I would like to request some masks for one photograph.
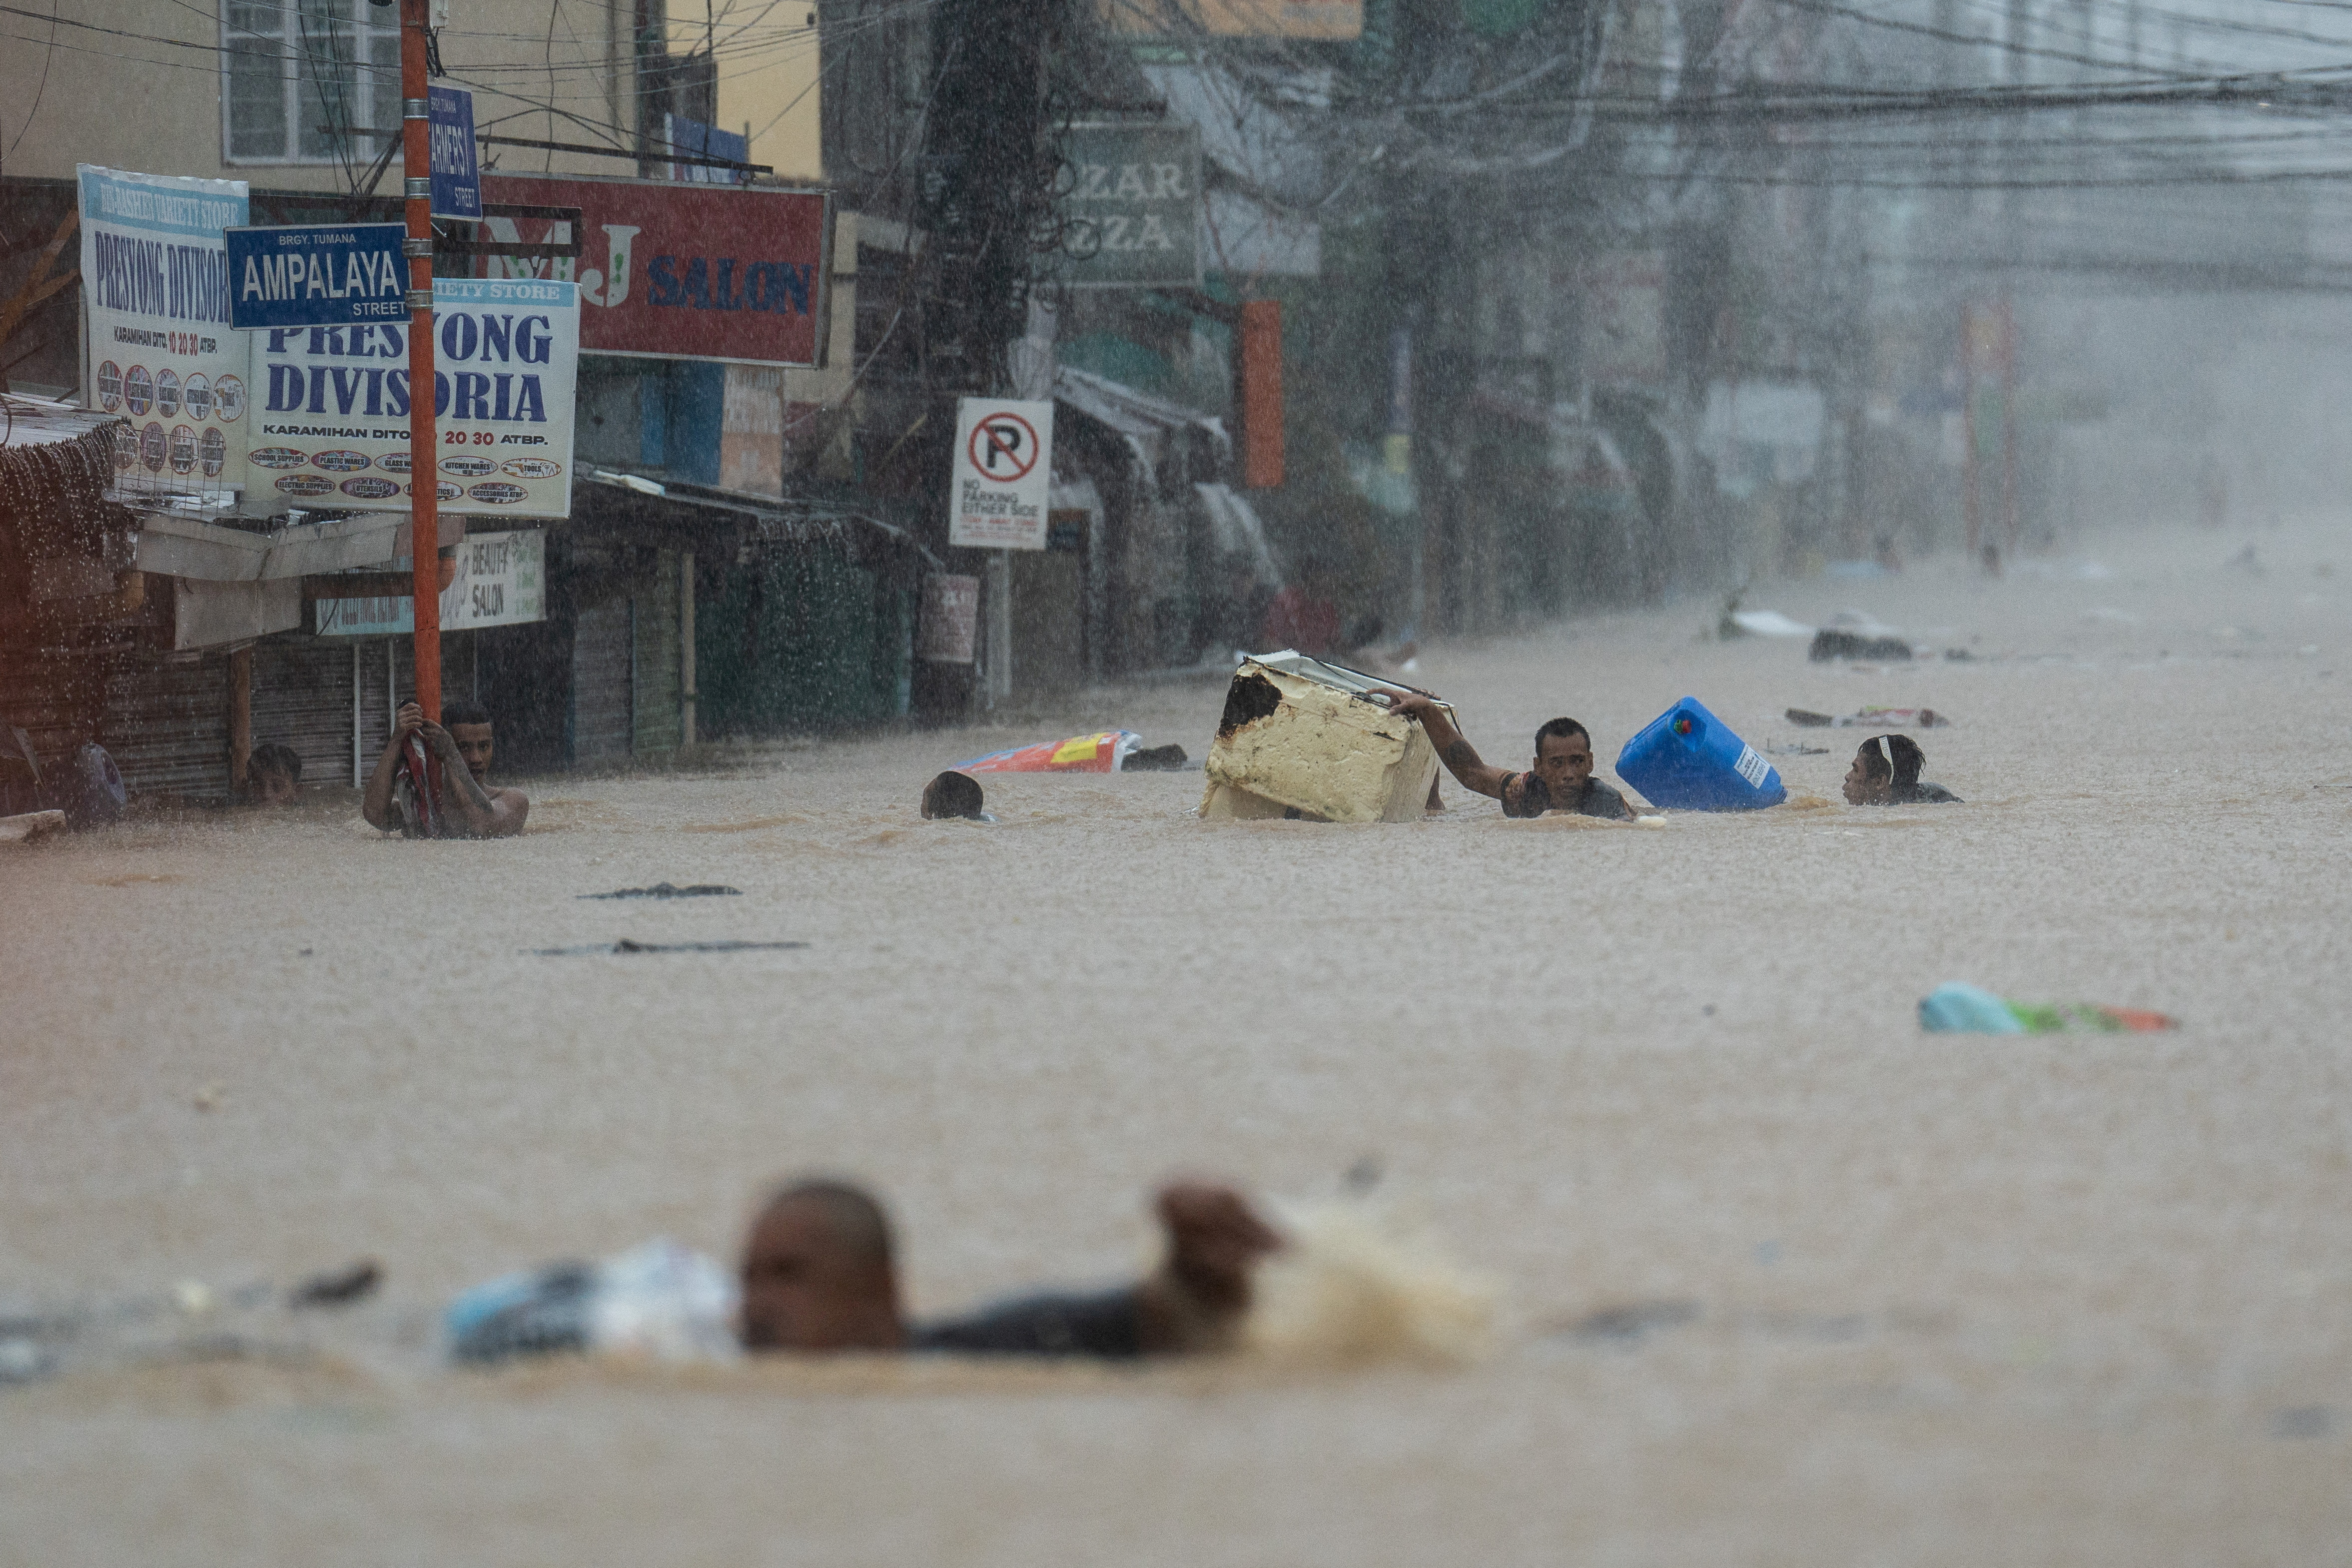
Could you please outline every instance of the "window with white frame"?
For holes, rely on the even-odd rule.
[[[398,8],[360,0],[227,0],[223,16],[225,65],[224,113],[225,159],[230,163],[373,163],[387,133],[400,129]]]

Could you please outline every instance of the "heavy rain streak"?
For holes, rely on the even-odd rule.
[[[0,47],[0,1564],[1563,1564],[2324,1563],[2352,1532],[2352,11],[2326,0],[329,0],[173,8],[65,0],[12,15]],[[279,289],[264,327],[227,290],[242,246],[336,259],[363,226],[406,223],[364,294]]]

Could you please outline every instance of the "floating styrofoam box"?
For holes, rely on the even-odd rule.
[[[1236,671],[1219,728],[1203,764],[1210,784],[1201,809],[1204,819],[1298,815],[1328,822],[1410,821],[1421,817],[1439,762],[1423,727],[1391,712],[1372,693],[1388,689],[1367,678],[1287,650],[1245,660]]]

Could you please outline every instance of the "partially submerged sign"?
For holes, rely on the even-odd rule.
[[[827,278],[828,197],[822,192],[625,180],[493,174],[484,177],[485,196],[490,202],[580,209],[584,230],[580,258],[490,258],[492,277],[574,279],[580,285],[582,348],[586,353],[803,366],[820,363]],[[558,220],[487,218],[490,237],[508,241],[570,240],[569,226]]]
[[[1074,125],[1067,139],[1071,184],[1063,203],[1066,225],[1060,275],[1071,285],[1105,287],[1197,286],[1202,282],[1200,135],[1192,125]]]
[[[78,174],[88,385],[83,392],[87,406],[130,421],[115,458],[119,489],[224,497],[245,481],[243,420],[247,410],[247,341],[232,330],[224,232],[248,217],[247,188],[245,182],[158,176],[79,164]]]
[[[1047,545],[1046,512],[1051,479],[1052,403],[967,397],[960,399],[951,486],[949,544],[1043,551]]]
[[[545,616],[544,532],[533,530],[468,534],[457,550],[454,580],[440,596],[440,626],[446,632],[541,621]],[[402,595],[318,600],[315,625],[319,636],[363,637],[406,635],[414,631],[414,598]]]
[[[404,321],[408,268],[402,252],[404,225],[387,223],[232,227],[226,231],[230,325],[240,331]]]
[[[569,515],[579,328],[575,284],[440,278],[435,283],[438,497],[443,506],[469,512],[558,519]],[[253,334],[256,395],[247,461],[255,479],[298,504],[342,510],[408,510],[411,471],[406,321],[333,327],[273,329]]]

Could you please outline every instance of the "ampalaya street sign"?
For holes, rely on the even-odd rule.
[[[228,227],[226,231],[230,325],[239,331],[404,321],[408,268],[402,248],[404,224],[384,223]]]

